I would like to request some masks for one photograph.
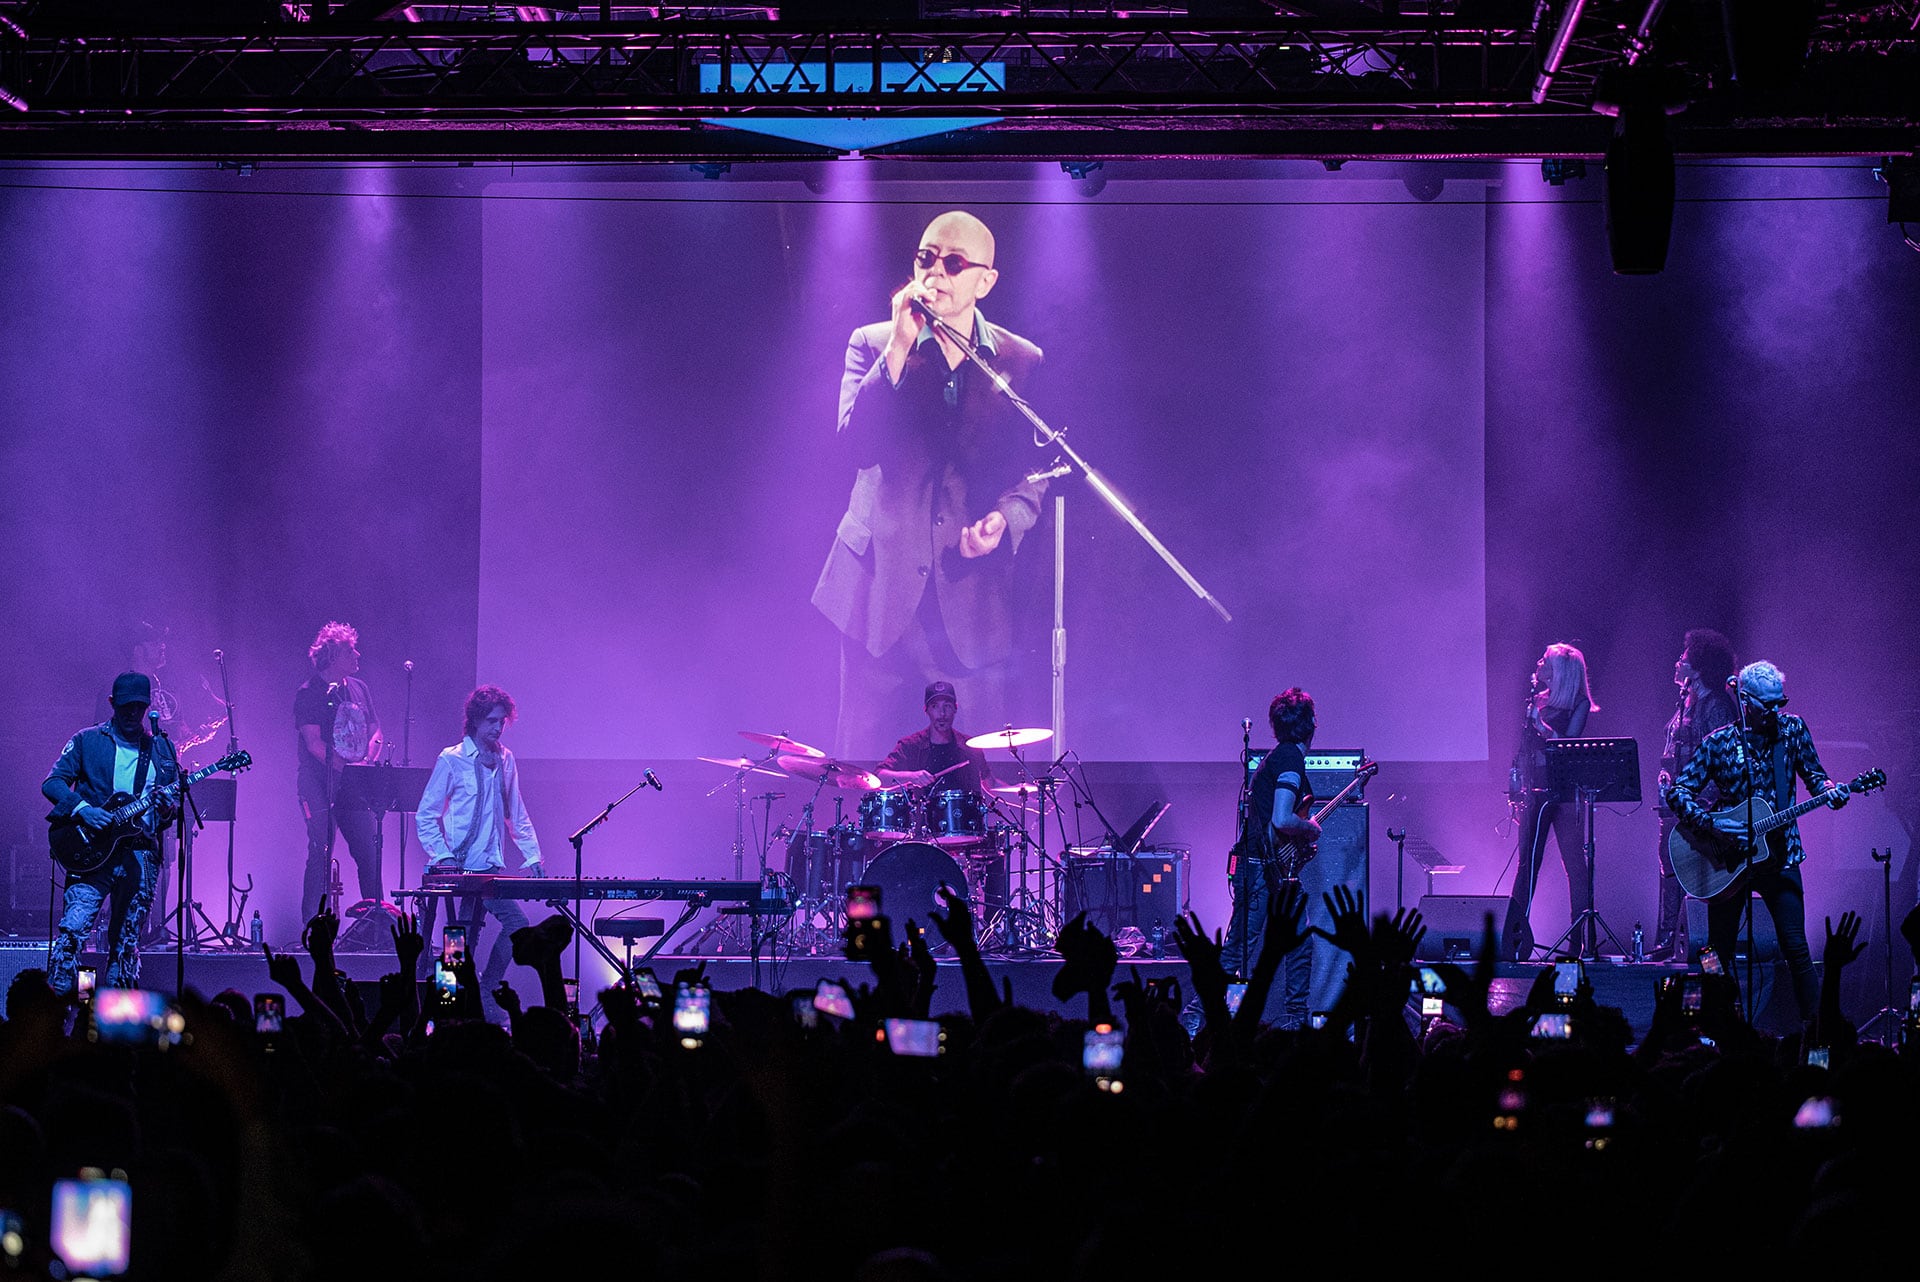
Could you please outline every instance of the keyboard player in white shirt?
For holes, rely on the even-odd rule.
[[[510,841],[519,854],[520,865],[513,875],[536,878],[545,875],[536,833],[522,797],[515,758],[501,742],[504,729],[516,716],[516,705],[508,692],[494,685],[480,685],[466,699],[463,740],[439,753],[416,813],[416,826],[429,874],[455,872],[502,874],[506,868],[506,849]],[[473,935],[468,943],[477,958],[485,913],[499,925],[480,977],[481,999],[491,1021],[501,1015],[492,997],[511,960],[511,934],[529,921],[516,900],[483,898],[476,904],[465,904],[454,920],[467,920]]]

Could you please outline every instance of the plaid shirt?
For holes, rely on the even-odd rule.
[[[1788,797],[1775,797],[1772,741],[1743,731],[1737,722],[1710,733],[1662,798],[1685,825],[1703,828],[1710,826],[1707,810],[1696,799],[1709,783],[1718,789],[1718,806],[1724,810],[1747,800],[1750,764],[1753,794],[1777,810],[1792,804],[1793,777],[1798,774],[1813,795],[1825,790],[1829,780],[1802,718],[1782,713],[1779,733],[1785,739],[1788,774]],[[1804,851],[1796,822],[1784,826],[1786,853],[1784,867],[1793,867],[1804,859]]]

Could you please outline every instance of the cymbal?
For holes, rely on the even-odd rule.
[[[804,758],[824,759],[828,754],[822,750],[781,735],[760,732],[742,731],[740,737],[768,748],[773,749],[776,753]]]
[[[1046,728],[1009,728],[1004,730],[972,736],[965,741],[967,747],[983,749],[1001,747],[1010,749],[1044,741],[1052,737],[1053,732]]]
[[[988,788],[989,792],[1003,796],[1034,796],[1039,794],[1040,789],[1036,784],[1023,784],[995,786]]]
[[[833,761],[794,755],[782,755],[777,759],[781,769],[791,776],[825,782],[830,786],[861,791],[876,791],[882,788],[882,782],[876,774],[859,767]]]
[[[744,769],[757,773],[761,773],[779,777],[781,772],[765,768],[744,757],[729,759],[725,759],[701,756],[698,760],[735,769]]]

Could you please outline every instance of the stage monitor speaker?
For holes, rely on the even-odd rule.
[[[1510,897],[1503,895],[1426,895],[1419,900],[1418,907],[1426,930],[1417,951],[1417,959],[1427,961],[1441,960],[1471,963],[1479,957],[1490,934],[1497,940],[1505,919]]]
[[[1103,850],[1068,855],[1064,890],[1065,916],[1069,920],[1084,911],[1089,924],[1111,937],[1119,930],[1129,926],[1150,932],[1156,922],[1171,935],[1176,918],[1188,907],[1188,851],[1171,847],[1124,854]]]
[[[1749,896],[1753,912],[1753,942],[1756,962],[1763,964],[1783,960],[1771,915],[1758,896]],[[1707,905],[1705,901],[1690,898],[1685,901],[1690,958],[1697,958],[1701,947],[1708,942]],[[1748,953],[1747,923],[1743,912],[1736,942],[1735,960],[1744,960]]]

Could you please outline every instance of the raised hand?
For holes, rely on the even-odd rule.
[[[926,940],[925,930],[917,928],[917,924],[911,917],[908,921],[907,960],[917,979],[917,992],[930,995],[935,986],[937,975],[937,966]]]
[[[1843,912],[1838,929],[1834,926],[1831,916],[1825,919],[1826,942],[1822,957],[1823,964],[1829,967],[1842,967],[1858,959],[1865,950],[1865,946],[1857,941],[1862,920],[1856,912],[1849,910]]]
[[[493,992],[493,998],[497,1005],[511,1017],[518,1017],[522,1012],[521,1001],[509,981],[502,979]]]
[[[1335,946],[1357,959],[1367,956],[1371,936],[1365,914],[1361,907],[1359,897],[1350,887],[1338,883],[1323,895],[1323,902],[1329,913],[1334,927],[1331,938]]]
[[[976,925],[964,893],[942,883],[938,889],[938,898],[946,907],[945,913],[936,908],[929,910],[929,918],[945,939],[963,957],[968,950],[977,950]]]
[[[1377,918],[1372,935],[1381,963],[1390,966],[1403,966],[1413,959],[1426,932],[1422,917],[1417,908],[1401,908],[1389,922],[1384,913]]]
[[[1262,944],[1263,957],[1271,949],[1277,958],[1287,955],[1309,939],[1306,927],[1307,895],[1297,881],[1285,880],[1276,885],[1269,894],[1267,923]]]
[[[1111,940],[1097,928],[1087,925],[1084,910],[1063,926],[1054,943],[1063,960],[1063,966],[1053,982],[1053,995],[1063,1000],[1077,993],[1105,993],[1117,964],[1117,951]]]
[[[419,929],[417,913],[402,912],[397,923],[390,926],[390,934],[394,943],[396,954],[409,973],[425,948],[425,941]]]
[[[291,994],[305,988],[297,959],[284,953],[276,953],[270,944],[262,944],[270,979]]]
[[[1175,918],[1174,926],[1176,946],[1187,963],[1196,994],[1204,999],[1211,993],[1224,1002],[1227,978],[1221,964],[1223,934],[1218,930],[1208,937],[1194,913],[1190,910]]]
[[[330,957],[339,932],[339,920],[323,896],[314,914],[309,920],[303,932],[302,941],[309,953],[317,959],[324,956]]]

